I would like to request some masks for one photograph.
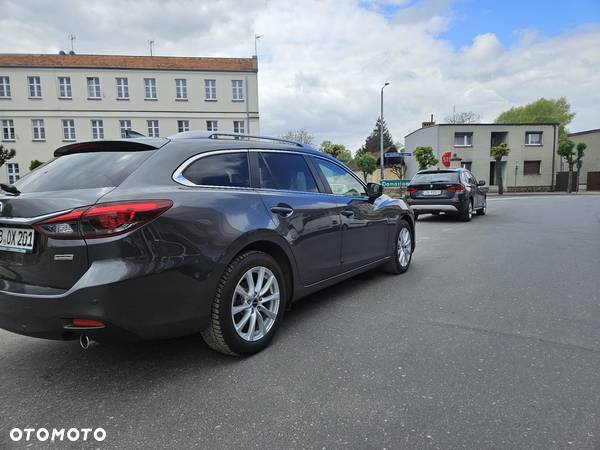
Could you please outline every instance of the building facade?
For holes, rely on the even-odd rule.
[[[206,58],[184,57],[87,55],[65,54],[52,55],[14,54],[0,54],[0,142],[6,148],[16,150],[16,156],[6,162],[0,170],[0,181],[11,183],[28,172],[32,160],[49,161],[55,149],[70,142],[124,137],[126,129],[134,130],[148,136],[165,137],[180,131],[195,130],[248,133],[259,133],[258,95],[256,58]]]
[[[495,162],[490,155],[491,148],[505,142],[511,150],[509,155],[501,162],[502,177],[505,191],[543,191],[552,190],[560,158],[556,154],[558,143],[558,124],[437,124],[426,122],[423,127],[405,136],[406,151],[411,153],[419,146],[430,146],[439,161],[438,168],[442,169],[446,167],[443,163],[443,155],[449,152],[453,159],[449,166],[461,166],[470,169],[478,180],[485,180],[491,191],[497,190],[497,182],[495,172]],[[411,178],[419,169],[413,156],[405,158],[407,166],[407,178]]]
[[[600,191],[600,128],[586,131],[578,132],[569,134],[569,138],[576,143],[582,142],[587,145],[582,162],[579,178],[579,182],[580,188],[584,188],[588,190]],[[567,164],[563,163],[562,170],[568,170]]]

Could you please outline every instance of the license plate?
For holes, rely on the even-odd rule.
[[[425,190],[421,192],[423,196],[432,196],[439,195],[441,194],[441,190]]]
[[[8,227],[0,227],[0,250],[16,252],[22,253],[31,252],[33,249],[35,233],[33,229],[29,229]]]

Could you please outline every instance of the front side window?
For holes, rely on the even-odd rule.
[[[457,147],[468,147],[472,146],[473,138],[473,134],[471,133],[455,133],[454,138],[454,146]]]
[[[92,134],[92,138],[95,139],[104,139],[104,137],[103,120],[91,120]]]
[[[524,161],[523,168],[523,174],[526,175],[539,175],[541,172],[541,161]]]
[[[45,139],[45,131],[44,120],[42,119],[32,119],[32,130],[33,140],[40,141],[46,140]]]
[[[127,138],[127,131],[131,130],[132,129],[131,120],[119,120],[120,134],[122,138]]]
[[[204,80],[205,92],[205,100],[217,101],[216,86],[216,80],[212,79],[206,79]]]
[[[232,99],[235,101],[243,101],[244,99],[244,91],[243,80],[232,80]]]
[[[8,182],[12,185],[13,184],[18,180],[20,179],[20,174],[19,167],[18,163],[7,163]]]
[[[325,177],[330,187],[333,194],[347,196],[366,196],[366,191],[364,185],[357,180],[354,176],[340,166],[332,162],[319,158],[314,158],[319,168]]]
[[[72,98],[72,92],[71,81],[70,77],[58,77],[59,89],[59,98],[65,99],[69,99]]]
[[[41,98],[42,94],[41,89],[41,81],[39,76],[29,76],[28,79],[29,97],[34,98]]]
[[[1,121],[2,125],[2,140],[7,141],[11,141],[15,140],[15,134],[14,121],[11,119],[4,119]]]
[[[176,90],[176,99],[179,100],[186,100],[188,96],[187,93],[187,80],[185,79],[177,79],[175,80]]]
[[[317,192],[318,190],[315,180],[303,156],[299,154],[263,152],[259,156],[259,170],[260,186],[264,188],[271,188],[296,191],[309,192]]]
[[[67,141],[72,141],[76,140],[75,127],[74,120],[72,119],[63,119],[62,121],[63,135],[63,139]]]
[[[144,79],[145,91],[145,99],[157,99],[156,80],[155,78],[146,78]]]
[[[534,145],[541,146],[542,144],[542,132],[527,132],[526,135],[526,145]]]
[[[98,77],[87,77],[88,94],[88,98],[93,99],[97,99],[101,98],[100,82]]]
[[[10,80],[8,76],[0,76],[0,98],[11,98]]]
[[[128,82],[128,78],[124,77],[118,77],[117,79],[116,77],[117,97],[119,99],[128,99],[129,97]]]
[[[246,152],[215,155],[200,158],[192,163],[183,171],[182,176],[195,185],[210,186],[237,187],[250,187],[248,160]]]
[[[178,132],[184,132],[189,131],[189,121],[187,120],[179,120],[177,121],[178,125]]]
[[[216,132],[218,131],[218,121],[214,120],[208,120],[206,121],[207,127],[207,131]]]
[[[148,133],[148,137],[159,137],[159,124],[158,120],[149,120],[147,121]]]
[[[245,125],[244,121],[233,121],[234,134],[235,133],[245,134]]]

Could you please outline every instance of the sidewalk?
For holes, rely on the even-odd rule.
[[[570,194],[566,192],[551,192],[546,192],[506,192],[501,196],[495,192],[488,192],[487,195],[489,197],[504,197],[535,196],[546,196],[550,195],[563,196],[571,195],[569,196],[588,195],[600,195],[600,191],[586,191],[574,192]]]

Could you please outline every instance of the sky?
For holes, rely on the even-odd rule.
[[[280,135],[289,130],[304,128],[314,135],[316,143],[326,139],[346,145],[353,151],[360,147],[373,128],[379,114],[381,85],[386,82],[383,113],[395,141],[400,142],[432,114],[439,123],[455,109],[479,113],[483,122],[492,122],[501,111],[539,99],[566,96],[577,115],[569,127],[572,132],[600,127],[600,0],[539,1],[433,0],[135,0],[70,1],[0,0],[0,52],[54,53],[69,48],[68,34],[76,34],[75,49],[76,53],[121,54],[148,54],[147,40],[154,39],[156,55],[248,57],[254,53],[254,33],[264,34],[259,43],[259,106],[262,135]]]

